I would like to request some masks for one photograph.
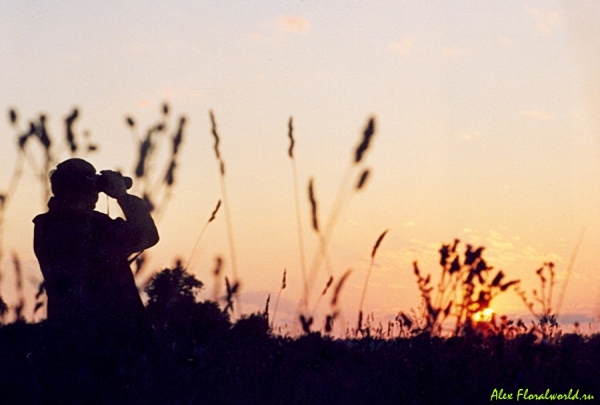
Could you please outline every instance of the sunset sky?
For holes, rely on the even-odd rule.
[[[131,175],[138,147],[124,121],[129,114],[137,120],[139,136],[159,119],[162,102],[169,102],[172,126],[181,114],[188,118],[178,176],[167,211],[158,223],[162,241],[150,251],[153,271],[172,265],[177,256],[186,261],[200,232],[222,194],[208,110],[215,114],[221,139],[220,150],[226,165],[226,183],[244,313],[262,308],[269,292],[273,303],[286,268],[288,277],[277,312],[279,321],[293,320],[302,289],[292,166],[288,154],[287,122],[293,115],[303,231],[308,263],[312,262],[318,239],[311,227],[307,189],[309,178],[313,178],[321,223],[325,223],[369,116],[376,117],[376,135],[363,164],[373,171],[364,190],[348,194],[331,239],[329,254],[335,278],[353,268],[341,298],[345,321],[354,320],[374,241],[386,229],[390,229],[377,254],[363,309],[384,320],[420,304],[411,262],[418,260],[422,270],[438,275],[438,247],[455,239],[485,248],[484,258],[512,278],[520,278],[524,289],[540,288],[533,272],[547,260],[557,264],[559,292],[580,233],[585,229],[561,311],[566,321],[587,323],[600,311],[600,4],[595,1],[305,1],[182,1],[160,2],[122,1],[85,2],[65,1],[0,2],[0,155],[0,191],[7,189],[16,159],[15,139],[40,112],[47,113],[52,135],[63,137],[65,116],[79,106],[78,134],[87,130],[100,151],[87,157],[98,169],[119,168]],[[30,288],[41,279],[32,248],[33,216],[46,210],[36,180],[28,166],[14,199],[8,203],[4,227],[5,253],[17,251],[26,264]],[[212,271],[216,255],[224,257],[227,275],[231,276],[231,262],[224,211],[220,211],[203,236],[189,269],[207,286],[204,298],[212,296]],[[492,303],[498,313],[525,314],[527,309],[512,291]],[[8,298],[13,285],[9,254],[5,254],[1,292]],[[8,109],[15,108],[20,116],[16,129],[10,126]],[[324,287],[328,274],[323,268],[314,288],[318,293]]]

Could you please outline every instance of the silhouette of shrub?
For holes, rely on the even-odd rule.
[[[152,278],[145,290],[149,297],[148,306],[161,305],[165,306],[176,305],[185,302],[195,302],[197,293],[202,289],[203,283],[185,270],[179,265],[172,269],[165,269]]]
[[[231,333],[233,338],[248,339],[253,339],[268,338],[270,329],[268,319],[261,313],[255,313],[250,315],[243,315],[233,326]]]
[[[208,340],[221,338],[228,332],[231,326],[228,314],[220,310],[217,304],[211,301],[197,302],[196,297],[204,284],[178,265],[172,269],[166,269],[153,277],[145,290],[149,297],[147,309],[150,320],[158,335],[159,340],[168,345],[169,349],[183,356],[190,356],[197,346],[207,344]]]
[[[397,320],[411,329],[411,325],[415,325],[411,332],[439,335],[442,331],[442,324],[450,317],[455,317],[454,335],[470,334],[483,329],[492,332],[496,330],[494,318],[489,322],[478,322],[474,320],[474,315],[489,308],[493,299],[500,294],[517,285],[521,280],[505,281],[505,275],[502,270],[492,273],[493,267],[489,266],[482,255],[483,246],[476,249],[471,245],[467,243],[464,255],[460,255],[457,248],[460,241],[456,238],[453,244],[443,244],[439,251],[440,255],[441,276],[439,282],[435,285],[430,274],[424,276],[419,269],[417,261],[413,262],[413,267],[424,308],[422,323],[426,325],[420,329],[417,325],[419,320],[411,318],[401,311]]]

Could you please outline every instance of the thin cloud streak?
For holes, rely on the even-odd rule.
[[[559,24],[560,20],[560,13],[556,10],[550,10],[528,6],[525,6],[525,12],[531,16],[536,24],[536,27],[539,33],[544,36],[550,36],[552,33],[554,28]]]

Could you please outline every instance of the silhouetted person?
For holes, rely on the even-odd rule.
[[[155,245],[159,238],[157,230],[146,203],[140,198],[126,193],[131,180],[114,171],[103,171],[98,176],[94,167],[85,160],[73,158],[62,162],[51,174],[50,180],[53,194],[48,203],[48,212],[35,217],[34,248],[44,279],[48,300],[47,307],[51,338],[57,355],[71,356],[81,370],[110,374],[123,363],[139,354],[151,330],[128,261],[130,255]],[[94,210],[100,191],[117,200],[126,218],[112,219],[107,215]],[[74,363],[67,360],[67,368]]]

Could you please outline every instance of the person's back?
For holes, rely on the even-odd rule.
[[[58,207],[35,218],[35,233],[34,246],[45,280],[45,287],[48,298],[47,314],[49,320],[76,326],[112,323],[117,319],[129,318],[135,314],[142,316],[143,307],[127,259],[130,254],[135,252],[133,236],[137,233],[125,221],[118,219],[114,220],[98,212]]]
[[[47,312],[51,333],[52,344],[58,348],[55,356],[63,353],[74,358],[84,356],[87,362],[117,361],[134,356],[151,330],[146,315],[128,260],[130,255],[152,246],[158,242],[158,233],[145,202],[140,198],[128,194],[124,178],[116,172],[104,171],[98,176],[92,164],[80,159],[70,159],[58,165],[51,175],[53,196],[48,203],[48,212],[37,216],[34,220],[34,250],[40,264],[48,299]],[[94,210],[100,190],[117,200],[127,219],[113,218]]]

